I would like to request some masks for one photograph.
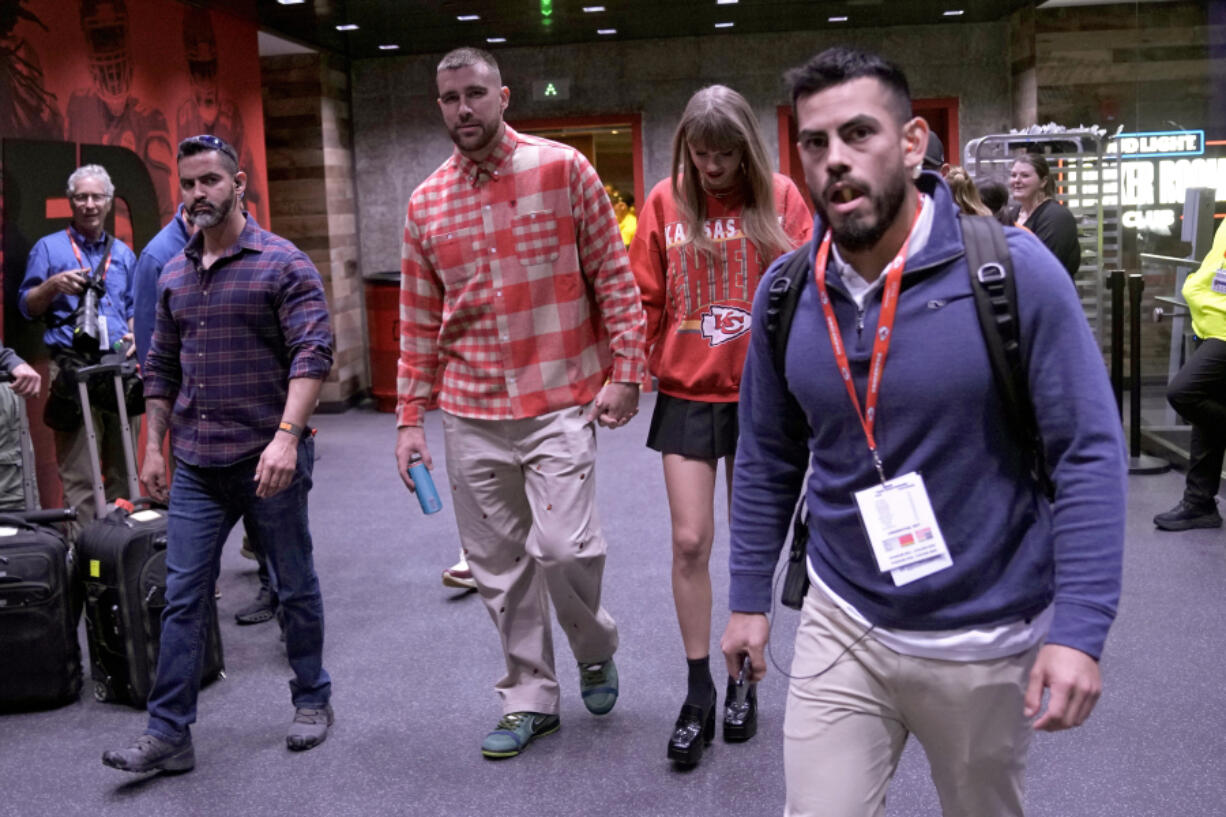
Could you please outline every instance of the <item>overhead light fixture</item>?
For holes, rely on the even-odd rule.
[[[847,22],[850,18],[846,16],[832,16],[828,18],[828,22],[834,23],[838,23]]]
[[[282,5],[293,5],[302,4],[306,2],[306,0],[277,0],[278,3]]]
[[[951,9],[943,12],[943,16],[949,17],[953,17],[960,16],[964,14],[964,9]]]
[[[485,42],[492,44],[497,44],[504,43],[507,41],[505,37],[487,37]]]
[[[613,35],[617,33],[617,29],[613,28],[607,28],[603,29],[597,29],[597,35]]]
[[[464,15],[457,15],[456,20],[463,22],[479,21],[480,16],[476,14],[466,14]]]
[[[737,4],[740,0],[716,0],[717,5],[728,5]]]
[[[603,12],[606,10],[605,6],[586,6],[582,8],[582,12],[589,13],[594,13]]]
[[[337,31],[347,32],[348,31],[354,31],[359,29],[359,26],[356,24],[342,24],[335,27]]]
[[[733,22],[720,22],[714,24],[714,27],[718,29],[721,28],[731,28],[736,24]]]
[[[377,47],[381,50],[388,51],[397,50],[401,47],[397,44],[381,44]]]
[[[610,135],[617,135],[619,134],[619,130],[615,129],[611,129],[613,130],[610,130]]]

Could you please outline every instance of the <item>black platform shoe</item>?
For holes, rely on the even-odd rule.
[[[746,681],[739,684],[735,679],[729,678],[726,692],[723,729],[724,742],[742,742],[751,739],[756,733],[757,721],[756,684]]]
[[[697,765],[701,760],[704,750],[714,739],[715,725],[716,693],[712,688],[709,704],[704,708],[687,703],[683,705],[668,745],[668,757],[681,767],[691,767]]]

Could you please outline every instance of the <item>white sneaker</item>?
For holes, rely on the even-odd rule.
[[[462,560],[442,572],[442,584],[447,587],[476,590],[477,586],[466,560]]]

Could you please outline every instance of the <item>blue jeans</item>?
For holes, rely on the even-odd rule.
[[[208,624],[208,612],[218,574],[222,547],[234,525],[244,516],[257,530],[283,614],[287,654],[296,678],[289,682],[294,707],[322,708],[330,701],[331,680],[322,663],[324,625],[322,601],[312,558],[312,542],[308,526],[307,499],[312,483],[314,444],[309,437],[299,443],[296,475],[289,487],[269,498],[257,498],[254,477],[258,456],[226,467],[200,468],[179,461],[172,480],[168,526],[166,608],[164,613],[157,676],[148,701],[149,722],[146,733],[177,744],[191,737],[189,727],[196,719],[196,705],[201,681]]]

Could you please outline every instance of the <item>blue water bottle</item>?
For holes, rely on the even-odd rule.
[[[410,458],[409,475],[414,482],[416,495],[423,512],[428,515],[441,511],[442,504],[429,471],[419,454],[415,454]]]

